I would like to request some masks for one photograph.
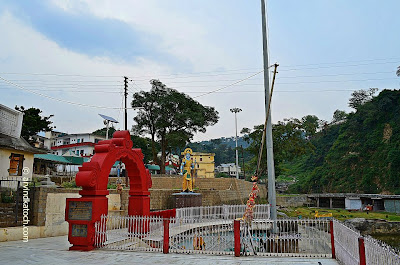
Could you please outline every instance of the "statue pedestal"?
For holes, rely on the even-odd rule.
[[[173,198],[173,202],[174,208],[196,207],[202,206],[202,194],[198,193],[193,193],[179,192],[181,193],[176,193],[172,194]]]

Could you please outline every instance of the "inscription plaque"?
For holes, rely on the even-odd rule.
[[[88,201],[70,201],[69,204],[69,209],[68,216],[69,220],[89,220],[89,222],[92,218],[92,202]]]
[[[72,228],[71,236],[76,237],[87,237],[87,225],[81,224],[74,224],[73,223]]]

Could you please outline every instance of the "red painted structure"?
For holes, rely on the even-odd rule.
[[[80,167],[76,177],[76,185],[83,187],[80,192],[81,198],[67,198],[65,220],[69,222],[69,232],[68,236],[69,242],[74,245],[69,250],[92,250],[94,247],[95,222],[100,220],[101,215],[108,215],[108,198],[105,196],[109,194],[107,187],[110,170],[116,161],[121,161],[125,164],[130,183],[129,198],[128,215],[133,216],[133,215],[150,216],[150,193],[148,189],[152,186],[150,173],[145,167],[143,161],[143,155],[140,149],[132,149],[133,144],[130,138],[129,131],[116,131],[113,135],[113,139],[101,141],[95,145],[95,153],[90,162],[85,163]]]
[[[240,220],[234,220],[234,251],[235,257],[240,257],[240,249],[241,245],[240,240]]]
[[[331,244],[332,258],[335,259],[336,259],[335,243],[334,236],[334,227],[333,220],[330,220],[330,228],[331,240]]]
[[[79,143],[71,144],[56,146],[52,146],[51,149],[52,150],[64,149],[69,148],[81,146],[94,146],[97,144],[90,142],[83,142]]]
[[[170,219],[164,219],[163,222],[164,233],[163,236],[163,252],[164,254],[168,254],[169,252],[169,227]]]
[[[359,255],[360,263],[358,264],[362,265],[366,265],[366,261],[365,246],[364,239],[363,237],[359,237],[358,239],[359,247]]]

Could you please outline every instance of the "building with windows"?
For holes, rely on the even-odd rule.
[[[204,178],[214,178],[215,176],[215,172],[214,174],[215,168],[215,163],[214,159],[215,155],[214,153],[207,153],[193,152],[192,156],[191,157],[192,161],[194,161],[194,166],[197,177]]]
[[[22,183],[23,180],[31,180],[33,170],[34,154],[46,153],[45,151],[33,147],[26,141],[21,136],[23,113],[9,108],[0,104],[0,182],[2,187],[17,188],[18,183]]]
[[[94,146],[100,141],[105,140],[105,138],[101,136],[90,134],[92,133],[69,134],[57,132],[58,133],[50,132],[46,132],[46,138],[49,139],[48,143],[50,143],[50,149],[52,154],[59,155],[63,155],[66,153],[73,153],[78,156],[83,157],[90,157],[94,155]]]
[[[240,176],[241,174],[241,167],[236,168],[236,164],[234,163],[228,163],[226,164],[222,164],[219,166],[217,166],[217,172],[227,174],[227,175],[232,177],[236,177],[236,171],[238,170]]]

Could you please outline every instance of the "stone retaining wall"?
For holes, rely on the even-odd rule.
[[[311,203],[311,201],[306,194],[300,194],[298,195],[290,195],[284,196],[286,195],[278,196],[277,197],[277,205],[284,207],[301,207],[303,206]]]
[[[359,218],[353,218],[355,219],[350,219],[345,221],[345,223],[351,224],[363,234],[374,235],[388,235],[386,234],[395,235],[400,235],[400,222],[391,222],[384,220],[378,220]]]

